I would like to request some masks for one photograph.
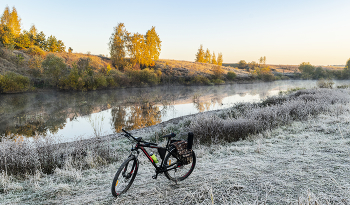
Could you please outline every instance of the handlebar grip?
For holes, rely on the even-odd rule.
[[[177,135],[173,133],[163,136],[163,138],[175,137]]]

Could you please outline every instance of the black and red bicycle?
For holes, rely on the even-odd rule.
[[[124,134],[128,139],[136,141],[136,145],[132,148],[129,156],[122,164],[115,175],[112,184],[111,191],[114,197],[117,197],[128,190],[136,177],[139,166],[138,155],[139,157],[140,150],[144,153],[151,163],[155,168],[155,175],[151,177],[156,180],[159,173],[164,173],[167,178],[175,182],[181,181],[187,178],[193,172],[196,162],[196,156],[192,149],[193,139],[193,133],[188,133],[188,141],[172,140],[177,135],[173,133],[162,137],[167,138],[166,147],[161,147],[154,143],[143,141],[141,137],[134,137],[128,132],[123,129]],[[147,152],[146,147],[149,148],[157,149],[158,152],[161,159],[160,165],[158,167],[158,160],[154,154]]]

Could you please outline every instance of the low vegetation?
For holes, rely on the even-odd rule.
[[[318,67],[312,65],[308,62],[304,62],[300,64],[298,68],[300,72],[300,78],[305,79],[349,79],[350,77],[350,58],[346,63],[345,68],[340,70],[338,69],[332,69],[324,68],[320,66],[316,66]]]
[[[30,142],[28,141],[19,139],[15,140],[2,138],[0,144],[1,149],[0,152],[0,168],[5,174],[20,177],[24,177],[27,175],[33,175],[38,172],[45,174],[52,174],[56,168],[62,169],[66,166],[70,166],[77,169],[86,169],[111,163],[117,159],[116,152],[111,146],[111,139],[107,137],[103,139],[95,138],[67,143],[61,143],[52,137],[47,136],[44,138],[40,138]]]
[[[223,142],[229,142],[243,140],[252,135],[281,126],[290,124],[294,121],[301,121],[318,115],[325,112],[329,111],[331,105],[338,103],[346,104],[350,100],[347,91],[326,89],[320,90],[299,90],[291,94],[287,94],[269,98],[260,103],[245,103],[239,104],[229,109],[223,111],[219,114],[201,114],[191,120],[182,127],[178,128],[182,131],[192,131],[198,134],[198,142],[203,143],[215,144]],[[171,132],[173,128],[168,129],[164,133]],[[338,115],[340,114],[338,110]]]

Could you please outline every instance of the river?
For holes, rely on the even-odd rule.
[[[37,136],[55,135],[63,141],[71,141],[77,139],[112,134],[118,132],[123,128],[130,130],[150,126],[178,117],[201,112],[226,108],[240,102],[257,102],[270,96],[277,95],[281,91],[285,91],[292,88],[311,88],[316,86],[317,81],[290,80],[288,81],[280,81],[257,83],[210,86],[162,86],[142,88],[123,88],[112,90],[106,90],[86,92],[61,92],[51,91],[31,93],[0,95],[0,137],[9,136],[13,138],[30,138]],[[349,85],[350,81],[334,81],[336,85]]]

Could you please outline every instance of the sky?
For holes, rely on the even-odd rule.
[[[112,1],[72,0],[49,1],[45,0],[0,0],[0,7],[4,10],[6,6],[15,7],[22,21],[22,29],[27,30],[34,24],[39,31],[43,31],[48,36],[53,35],[64,42],[67,48],[73,48],[73,52],[109,55],[108,41],[118,23],[124,23],[128,32],[144,34],[154,25],[162,42],[160,59],[169,59],[194,61],[196,53],[201,44],[212,52],[223,54],[224,63],[236,63],[241,60],[248,62],[257,61],[261,56],[266,56],[267,64],[290,64],[297,65],[303,62],[309,62],[314,65],[344,65],[350,57],[350,11],[350,0],[295,0],[291,1],[281,0],[269,0],[259,1],[255,0],[207,1],[186,0],[166,1],[138,0],[128,1],[110,0]]]

